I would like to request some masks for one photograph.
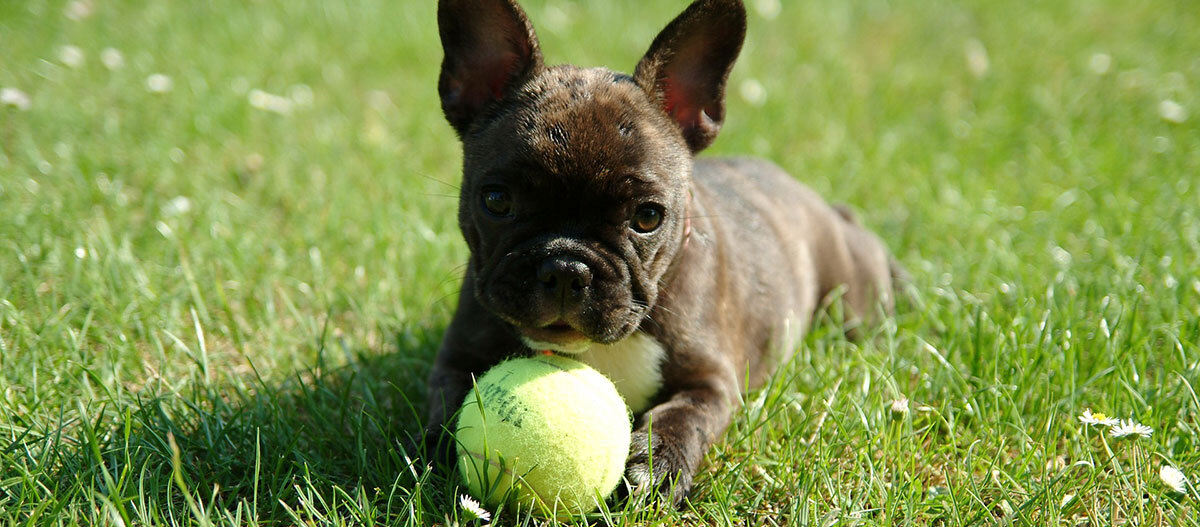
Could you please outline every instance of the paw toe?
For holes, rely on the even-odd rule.
[[[652,437],[640,432],[633,435],[630,455],[627,460],[625,473],[629,493],[635,495],[656,492],[661,496],[669,498],[671,503],[677,504],[685,497],[691,486],[692,478],[691,469],[685,462],[678,449],[669,444],[656,435]]]

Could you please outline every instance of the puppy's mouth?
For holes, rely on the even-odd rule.
[[[584,351],[590,346],[591,342],[587,336],[567,322],[561,320],[557,320],[546,325],[539,327],[525,327],[519,328],[522,340],[532,349],[537,351],[548,350],[566,353],[580,353]]]

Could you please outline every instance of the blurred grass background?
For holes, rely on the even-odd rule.
[[[410,463],[402,446],[423,413],[424,376],[452,308],[466,255],[454,218],[460,158],[457,141],[441,116],[435,86],[441,56],[432,1],[28,1],[0,2],[0,146],[0,517],[13,524],[472,524],[458,507],[455,480]],[[915,274],[918,298],[871,338],[854,343],[819,328],[770,388],[751,395],[725,442],[712,451],[689,506],[669,513],[644,503],[616,502],[593,521],[603,524],[959,524],[1000,521],[1047,524],[1196,523],[1195,488],[1173,493],[1155,477],[1164,463],[1196,475],[1200,352],[1200,177],[1200,10],[1190,1],[1078,0],[1047,2],[872,0],[751,0],[749,38],[729,85],[729,120],[710,154],[769,157],[832,200],[851,203]],[[657,32],[686,2],[526,0],[548,61],[631,69]],[[1152,439],[1108,444],[1074,420],[1085,407],[1152,425]],[[890,411],[895,399],[911,400],[911,413]]]

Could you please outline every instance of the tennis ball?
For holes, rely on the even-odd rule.
[[[612,492],[621,479],[629,448],[631,427],[628,411],[619,393],[605,376],[583,363],[555,355],[507,360],[485,373],[465,399],[455,428],[459,470],[470,493],[492,507],[507,501],[545,516],[568,516],[590,512]]]

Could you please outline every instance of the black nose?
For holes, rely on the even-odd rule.
[[[578,259],[567,256],[555,256],[543,260],[537,269],[537,279],[547,290],[556,293],[556,296],[564,296],[570,293],[582,293],[590,284],[593,277],[588,266]]]

